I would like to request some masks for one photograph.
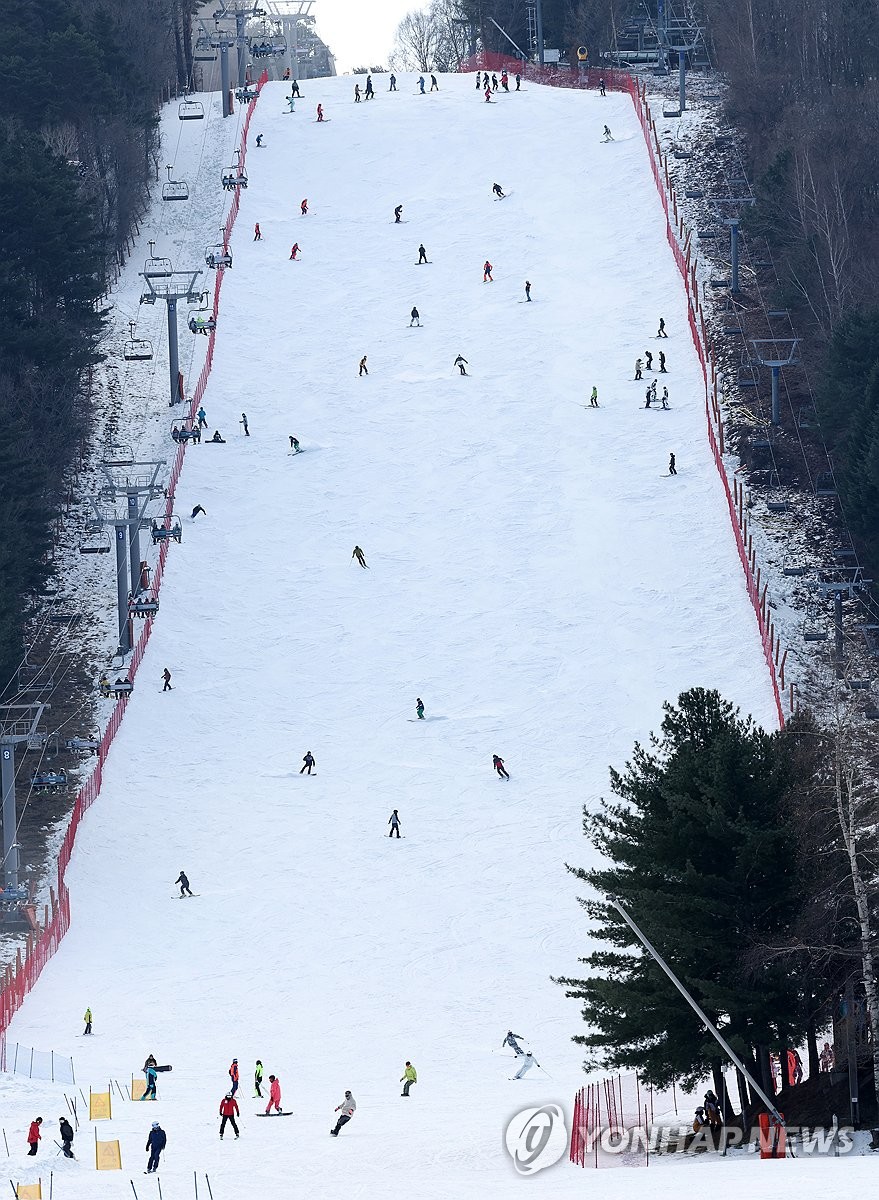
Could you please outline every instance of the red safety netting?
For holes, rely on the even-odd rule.
[[[129,695],[123,695],[117,701],[100,741],[95,768],[78,792],[57,860],[57,889],[50,889],[50,900],[40,932],[29,935],[24,954],[18,951],[15,964],[3,971],[0,995],[0,1069],[5,1058],[5,1032],[12,1018],[39,977],[43,968],[56,951],[70,924],[70,901],[65,876],[82,818],[100,793],[104,764],[127,707]],[[216,333],[214,328],[209,335],[205,361],[190,402],[189,417],[193,420],[203,398],[212,367]],[[127,677],[134,681],[151,635],[153,616],[147,615],[127,669]],[[174,497],[186,450],[186,443],[180,443],[170,472],[164,518],[169,522],[173,511]],[[249,126],[260,93],[269,76],[264,70],[257,84],[257,94],[249,103],[242,130],[239,164],[244,167]],[[159,550],[158,563],[153,576],[153,592],[159,594],[169,547],[169,541],[162,541]],[[228,246],[238,213],[239,198],[237,190],[233,196],[224,229],[224,245]],[[224,271],[217,271],[214,285],[213,316],[217,318]]]

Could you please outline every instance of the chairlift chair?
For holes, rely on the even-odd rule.
[[[245,104],[256,98],[257,94],[256,87],[246,86],[235,91],[235,95],[239,103]]]
[[[95,739],[91,739],[75,736],[66,740],[64,744],[64,750],[69,753],[82,755],[89,754],[97,754],[100,746],[100,741]]]
[[[134,453],[131,446],[122,444],[112,445],[106,450],[103,460],[103,465],[116,467],[133,465],[134,459]]]
[[[233,190],[239,188],[247,188],[248,184],[248,179],[246,171],[237,164],[227,168],[222,172],[221,183],[225,190]]]
[[[112,547],[109,531],[103,528],[98,531],[88,533],[80,540],[78,548],[80,553],[90,555],[110,553]]]
[[[811,568],[807,565],[803,564],[798,555],[786,555],[782,563],[782,572],[784,576],[793,577],[802,577],[810,573]]]
[[[165,278],[170,277],[173,273],[173,266],[171,260],[166,257],[157,257],[151,256],[144,264],[143,276],[148,279],[157,278]]]
[[[189,190],[186,181],[174,181],[171,176],[172,166],[167,164],[168,181],[162,186],[162,197],[163,201],[185,201],[189,199]]]
[[[213,315],[208,301],[209,293],[204,291],[201,295],[201,305],[197,308],[189,310],[187,317],[187,326],[193,334],[208,333],[216,328],[216,319]]]
[[[130,336],[123,344],[123,360],[128,361],[150,361],[153,357],[153,347],[149,340],[135,337],[135,330],[136,322],[130,320]]]
[[[200,432],[198,426],[188,421],[176,421],[172,423],[170,433],[172,440],[177,443],[200,440]]]
[[[173,540],[180,544],[182,540],[182,522],[177,514],[161,517],[161,524],[157,518],[152,521],[151,534],[153,544]]]
[[[222,245],[217,245],[212,247],[207,247],[205,251],[205,263],[209,268],[213,269],[232,268],[232,256],[226,246]]]
[[[178,107],[178,116],[181,121],[204,119],[205,114],[203,104],[197,101],[185,99]]]
[[[56,794],[65,793],[68,789],[68,778],[65,770],[53,771],[33,772],[31,778],[31,787],[35,795],[44,794]]]
[[[836,496],[837,490],[832,471],[821,471],[816,474],[815,481],[815,495],[821,497],[829,497]]]
[[[159,609],[159,598],[151,595],[147,594],[133,599],[129,602],[129,615],[141,618],[151,617],[157,613]]]
[[[812,609],[805,618],[803,626],[803,639],[807,642],[821,642],[827,640],[827,630],[820,618],[817,609]]]

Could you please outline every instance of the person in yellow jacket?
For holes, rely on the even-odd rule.
[[[90,1007],[87,1007],[83,1019],[85,1023],[84,1035],[91,1035],[92,1031],[92,1013]]]
[[[417,1082],[417,1074],[413,1065],[407,1060],[405,1064],[404,1074],[401,1078],[401,1082],[405,1081],[401,1096],[409,1097],[411,1085]]]

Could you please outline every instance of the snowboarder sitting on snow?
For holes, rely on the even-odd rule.
[[[503,759],[495,753],[493,756],[493,766],[500,778],[510,779],[510,777],[505,768]]]
[[[346,1090],[344,1100],[334,1111],[341,1112],[335,1127],[330,1132],[332,1136],[338,1136],[339,1132],[343,1126],[351,1120],[356,1110],[356,1103],[350,1090]]]
[[[514,1051],[517,1056],[523,1056],[524,1052],[519,1045],[517,1039],[523,1036],[515,1034],[509,1029],[502,1043],[502,1047],[509,1045]]]
[[[215,430],[214,434],[210,440],[210,442],[214,443],[225,444],[225,439],[222,438],[218,430]]]
[[[311,775],[312,769],[316,764],[314,757],[309,749],[303,759],[303,767],[301,768],[299,773],[301,774],[307,771],[307,775]]]
[[[458,366],[461,376],[466,376],[467,374],[465,367],[469,365],[467,360],[466,360],[459,354],[455,360],[453,365]]]
[[[190,889],[188,878],[182,868],[178,877],[175,881],[175,885],[180,884],[180,896],[192,896],[193,894]]]
[[[492,190],[497,197],[498,198],[504,198],[505,194],[499,184],[495,183],[493,186]]]

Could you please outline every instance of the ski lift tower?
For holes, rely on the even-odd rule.
[[[15,801],[15,748],[21,744],[26,748],[41,744],[46,735],[38,730],[43,715],[49,706],[43,703],[20,705],[0,705],[0,794],[2,798],[2,835],[4,892],[3,899],[21,903],[27,900],[27,893],[19,884],[19,848],[17,840],[17,817]]]
[[[299,22],[307,26],[313,25],[315,19],[312,13],[315,0],[264,0],[264,6],[268,14],[279,23],[287,42],[291,80],[298,80],[300,76],[299,53]]]
[[[239,46],[238,34],[220,26],[220,19],[228,14],[220,10],[214,14],[215,29],[212,33],[205,32],[197,38],[197,48],[205,52],[208,48],[219,52],[221,83],[222,114],[224,118],[232,115],[230,74],[229,63],[229,50],[235,46]]]
[[[710,197],[709,204],[727,211],[726,206],[733,206],[731,216],[720,218],[721,222],[729,227],[730,233],[730,258],[731,266],[730,291],[732,295],[738,295],[740,291],[739,262],[739,251],[738,240],[741,217],[736,209],[756,203],[753,196],[746,197]]]
[[[656,37],[667,65],[673,54],[677,53],[679,73],[679,115],[686,111],[686,73],[687,59],[700,45],[704,44],[704,32],[697,22],[689,1],[675,5],[672,0],[657,0]]]
[[[536,55],[538,64],[543,66],[545,58],[545,51],[543,29],[542,0],[534,0],[526,5],[526,9],[528,21],[529,47],[532,55]]]
[[[771,424],[778,426],[780,422],[779,378],[782,368],[797,364],[799,360],[796,355],[799,339],[749,339],[753,352],[752,356],[755,363],[771,369]]]
[[[176,321],[177,302],[182,299],[193,305],[200,303],[201,293],[196,286],[196,280],[204,273],[199,269],[187,271],[173,271],[161,278],[157,278],[148,273],[140,273],[145,280],[148,290],[141,295],[140,303],[155,304],[156,300],[161,300],[167,303],[170,390],[169,407],[184,399],[179,394],[179,354],[177,320]]]
[[[220,21],[235,19],[235,34],[231,35],[237,48],[238,79],[237,84],[239,90],[245,86],[246,76],[248,39],[246,33],[246,25],[249,20],[261,18],[267,16],[265,8],[237,0],[226,0],[221,8],[213,13],[214,22],[218,25]],[[228,61],[227,72],[223,87],[228,89]]]

